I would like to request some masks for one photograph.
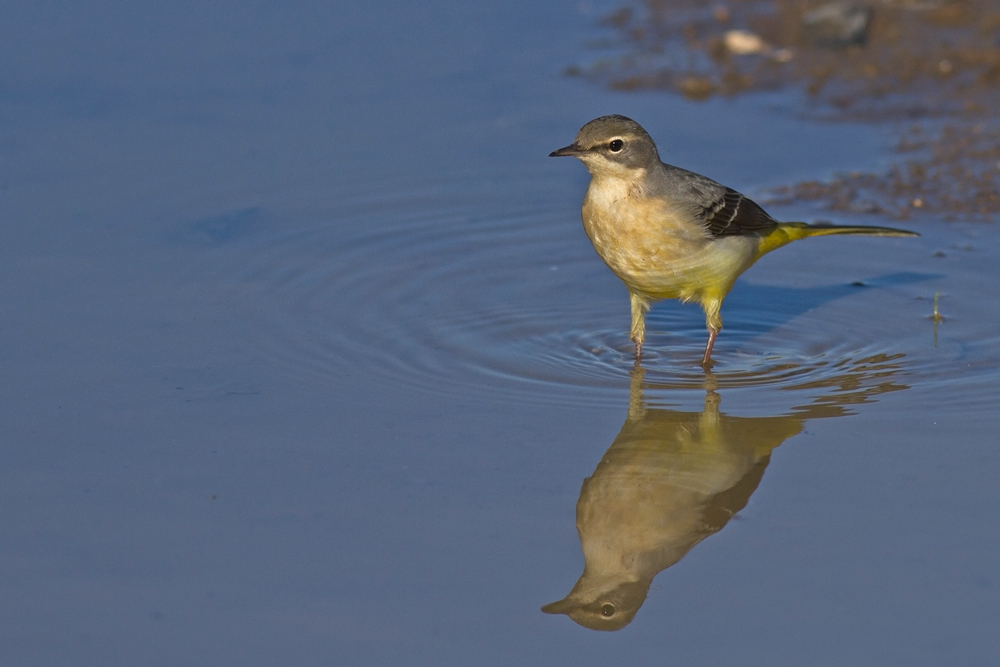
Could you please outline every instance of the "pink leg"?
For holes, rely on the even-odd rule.
[[[712,365],[711,354],[719,329],[709,328],[709,336],[701,366],[708,367]]]

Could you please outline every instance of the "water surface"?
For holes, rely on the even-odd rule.
[[[815,239],[761,259],[729,295],[711,377],[697,365],[706,334],[698,308],[665,302],[654,307],[643,372],[632,371],[626,291],[595,256],[578,221],[586,174],[580,165],[545,158],[595,115],[624,112],[646,125],[668,159],[754,194],[770,185],[882,161],[877,128],[817,124],[796,118],[794,97],[772,96],[694,106],[675,98],[607,93],[558,74],[592,39],[602,6],[444,3],[415,6],[88,4],[3,9],[1,50],[10,67],[0,80],[0,205],[6,238],[0,249],[2,492],[0,561],[0,657],[10,665],[262,664],[639,664],[992,665],[1000,653],[996,575],[998,339],[995,224],[914,219],[920,239]],[[681,559],[652,559],[648,596],[619,632],[596,632],[539,609],[566,596],[585,568],[576,515],[584,479],[599,480],[629,428],[646,426],[655,457],[642,474],[692,467],[702,476],[689,518],[714,497],[708,531],[683,533]],[[630,502],[595,504],[623,512],[623,526],[651,535]],[[814,219],[823,213],[794,205],[772,212],[787,219]],[[935,291],[945,321],[930,320]]]

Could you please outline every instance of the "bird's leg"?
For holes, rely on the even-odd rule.
[[[644,298],[630,291],[631,313],[632,324],[631,329],[631,339],[635,344],[635,362],[637,366],[640,363],[642,346],[645,336],[645,326],[644,322],[645,314],[649,309],[649,302]]]
[[[711,353],[719,330],[711,327],[707,330],[709,331],[709,336],[701,364],[704,368],[710,368],[712,364]]]
[[[706,314],[706,323],[709,335],[701,365],[708,370],[712,365],[711,354],[717,336],[722,327],[722,321],[719,313],[721,308],[722,299],[714,300],[715,299],[702,302],[703,308]]]

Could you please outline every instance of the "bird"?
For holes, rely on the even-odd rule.
[[[582,161],[592,176],[582,204],[583,228],[602,260],[629,290],[631,309],[631,339],[635,346],[635,364],[640,364],[645,336],[645,317],[652,303],[666,298],[699,303],[705,313],[708,338],[701,364],[710,369],[712,350],[722,325],[720,306],[737,279],[762,256],[793,241],[809,237],[842,234],[900,237],[920,236],[915,232],[885,227],[779,222],[746,196],[707,177],[661,161],[655,142],[639,123],[623,115],[606,115],[590,121],[581,128],[572,144],[551,152],[549,157],[575,157]]]

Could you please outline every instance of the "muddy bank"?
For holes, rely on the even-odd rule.
[[[624,7],[602,20],[614,37],[603,46],[609,54],[585,66],[570,66],[566,72],[621,91],[664,90],[698,102],[715,96],[734,96],[763,91],[796,90],[804,92],[801,113],[824,119],[884,123],[898,138],[898,159],[886,173],[841,173],[827,182],[808,181],[783,187],[774,193],[774,201],[815,200],[829,209],[905,217],[922,212],[954,217],[990,218],[1000,210],[1000,127],[989,112],[1000,102],[1000,7],[984,0],[957,1],[815,2],[734,0],[716,4],[686,0],[649,0],[641,5]]]

